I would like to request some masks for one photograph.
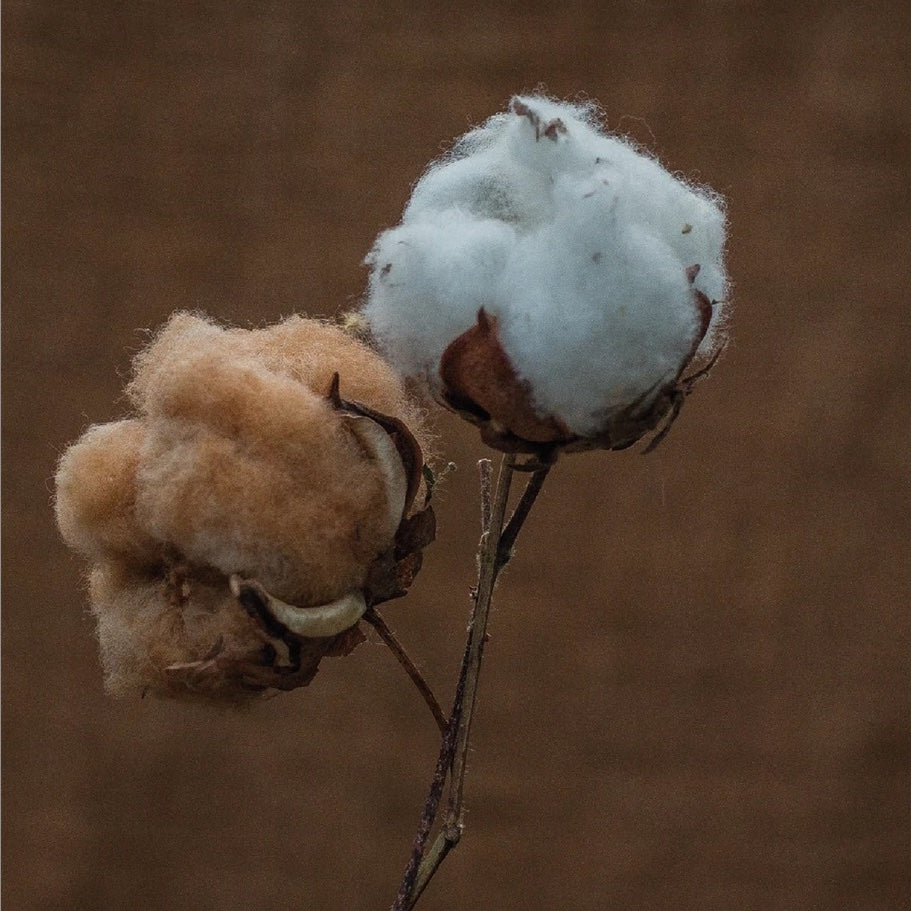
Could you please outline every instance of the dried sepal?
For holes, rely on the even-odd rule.
[[[403,421],[393,416],[384,414],[356,401],[348,401],[341,398],[340,391],[340,376],[337,372],[333,376],[327,398],[336,410],[353,417],[368,419],[385,431],[395,448],[406,477],[406,484],[400,518],[408,513],[418,492],[423,477],[424,461],[422,450],[414,435]],[[383,454],[381,458],[386,462],[390,461],[388,448],[381,444],[377,447]],[[372,429],[367,431],[370,440],[377,442],[377,433]],[[352,425],[353,429],[357,430],[357,425]],[[397,470],[389,472],[397,475]]]
[[[400,557],[422,549],[434,541],[436,532],[436,521],[433,509],[428,503],[424,508],[403,521],[396,535],[395,551]]]
[[[378,468],[386,493],[387,527],[389,533],[394,533],[404,513],[408,487],[408,479],[398,451],[388,433],[376,422],[369,417],[345,414],[341,419],[369,458]]]
[[[235,576],[229,581],[238,611],[243,611],[249,619],[251,632],[261,641],[261,648],[241,651],[227,648],[224,639],[220,637],[206,656],[198,661],[176,662],[165,668],[165,678],[171,694],[226,696],[236,701],[245,694],[252,696],[270,690],[288,691],[310,685],[323,657],[342,657],[366,639],[357,624],[363,599],[351,599],[351,605],[326,605],[335,621],[326,627],[325,615],[317,620],[314,615],[302,624],[309,632],[317,622],[320,632],[336,626],[342,627],[330,635],[311,636],[300,633],[299,613],[322,610],[295,608],[272,597],[257,583]],[[348,622],[359,609],[358,618]]]
[[[558,140],[559,136],[567,133],[567,126],[561,118],[554,118],[545,122],[540,115],[519,98],[513,98],[510,105],[511,111],[527,119],[535,129],[535,138],[538,142],[543,137],[555,142]]]
[[[436,533],[436,520],[432,506],[428,504],[403,521],[396,536],[394,546],[376,559],[371,565],[364,589],[368,604],[372,606],[404,596],[413,582],[422,565],[424,548],[434,541]]]
[[[235,574],[229,580],[232,594],[245,605],[250,602],[251,591],[255,596],[255,601],[263,606],[257,615],[267,627],[271,625],[279,635],[301,638],[329,638],[355,625],[365,612],[367,607],[362,591],[351,592],[327,604],[310,607],[300,607],[288,604],[266,592],[264,588],[253,580],[246,580]]]
[[[440,361],[439,370],[444,403],[467,420],[478,425],[486,443],[504,451],[535,451],[543,445],[566,442],[573,438],[561,422],[551,417],[541,418],[534,409],[530,386],[518,378],[499,340],[496,320],[480,308],[476,324],[455,339],[446,349]]]
[[[222,612],[233,611],[245,619],[247,634],[238,639],[219,635],[207,653],[199,660],[173,662],[164,668],[164,686],[169,695],[179,695],[224,698],[235,701],[272,689],[286,691],[308,685],[316,675],[321,658],[342,656],[351,652],[365,638],[356,624],[367,607],[357,592],[330,604],[311,608],[299,608],[285,603],[271,595],[258,583],[235,575],[228,579],[214,577],[211,569],[179,566],[168,574],[172,608],[184,608],[192,601],[195,589],[201,585],[229,589],[232,599],[220,608]],[[239,620],[231,622],[236,629]]]

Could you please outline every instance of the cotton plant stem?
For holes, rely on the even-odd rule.
[[[437,838],[428,856],[435,859],[429,874],[425,856],[426,847],[438,810],[447,775],[451,768],[463,708],[466,679],[470,663],[472,632],[475,622],[477,609],[476,603],[469,622],[468,635],[461,665],[451,713],[443,728],[443,738],[437,764],[412,848],[412,853],[405,871],[392,911],[408,911],[413,907],[436,868],[457,840]],[[481,542],[485,541],[490,528],[492,506],[491,487],[491,463],[489,459],[481,459],[478,464],[480,482]]]
[[[483,653],[487,638],[487,629],[492,598],[498,575],[503,565],[500,561],[500,539],[505,519],[516,456],[508,453],[502,460],[491,504],[489,529],[482,536],[479,549],[478,582],[467,656],[468,664],[463,705],[456,738],[453,762],[449,817],[446,828],[462,828],[462,801],[469,740],[474,713]]]
[[[552,464],[536,466],[521,499],[508,522],[506,517],[513,471],[529,467],[517,465],[514,454],[503,457],[493,497],[490,490],[490,464],[485,459],[480,463],[482,532],[478,558],[478,583],[474,595],[475,604],[469,629],[467,646],[460,674],[457,699],[450,717],[455,733],[451,756],[451,775],[449,805],[445,822],[425,855],[423,844],[418,854],[417,839],[410,864],[393,911],[410,911],[447,855],[460,840],[463,828],[463,795],[468,749],[492,598],[499,573],[511,558],[516,538],[536,499]],[[426,803],[419,836],[423,834],[425,843],[432,821],[426,826],[428,805]],[[436,785],[440,771],[445,768],[443,749],[434,779]],[[414,863],[422,854],[422,859],[415,870]]]
[[[429,708],[442,734],[446,735],[448,721],[444,712],[431,688],[398,639],[375,608],[369,608],[362,617],[373,627],[404,669]]]
[[[491,461],[488,459],[480,459],[478,464],[480,483],[481,532],[482,536],[486,535],[490,529],[492,503],[491,484]]]
[[[399,902],[405,897],[408,901],[403,907],[411,908],[416,903],[433,874],[445,857],[458,841],[461,833],[458,827],[452,828],[447,817],[447,824],[439,834],[425,858],[426,840],[419,853],[415,852],[411,858],[421,865],[414,868],[412,877],[407,873],[402,888],[399,894]],[[477,618],[477,587],[472,593],[475,604],[469,623],[465,651],[460,669],[456,696],[449,721],[450,740],[447,754],[445,745],[440,757],[441,763],[445,754],[447,760],[444,771],[452,765],[456,744],[455,740],[462,716],[465,685],[472,654],[472,634]],[[481,548],[488,539],[492,515],[492,490],[491,486],[492,464],[489,459],[481,459],[478,463],[480,490]],[[433,812],[438,809],[439,793]],[[442,768],[438,764],[437,773]]]
[[[413,846],[411,857],[405,871],[392,911],[407,911],[412,908],[427,882],[426,878],[421,885],[417,885],[427,842],[436,817],[451,762],[463,702],[467,665],[467,645],[465,655],[456,689],[451,716],[445,728],[438,759]]]

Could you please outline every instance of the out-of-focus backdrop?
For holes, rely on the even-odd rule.
[[[908,453],[909,417],[909,4],[896,2],[396,2],[8,2],[3,7],[3,318],[3,907],[12,911],[230,911],[234,909],[379,909],[392,902],[438,748],[433,723],[388,652],[374,641],[343,661],[326,661],[312,686],[236,714],[155,701],[117,703],[104,697],[79,561],[61,545],[51,517],[52,476],[59,453],[89,424],[120,417],[131,355],[174,308],[199,308],[222,320],[254,325],[297,311],[326,315],[355,304],[365,287],[362,260],[379,230],[396,223],[414,180],[453,138],[530,88],[600,100],[611,127],[636,137],[671,167],[721,190],[730,201],[730,268],[735,281],[734,344],[656,453],[588,454],[565,459],[551,478],[498,595],[468,778],[468,833],[422,901],[427,909],[890,911],[909,907]],[[475,461],[486,453],[471,430],[442,415],[440,453],[459,464],[437,499],[441,534],[411,595],[385,612],[446,699],[451,694],[466,618],[478,527]]]

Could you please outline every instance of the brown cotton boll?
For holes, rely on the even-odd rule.
[[[150,691],[159,691],[165,683],[163,668],[187,657],[183,641],[183,619],[179,610],[170,603],[164,592],[164,580],[136,574],[120,563],[107,561],[92,568],[89,578],[90,599],[97,624],[97,630],[106,691],[113,696],[141,696]]]
[[[324,405],[335,374],[339,374],[342,398],[406,422],[426,456],[430,445],[423,412],[409,397],[399,376],[370,348],[331,323],[294,316],[268,328],[254,330],[224,329],[197,315],[182,312],[175,314],[149,347],[139,354],[134,363],[134,377],[126,392],[148,417],[162,415],[202,420],[230,435],[240,425],[271,443],[284,434],[290,442],[299,438],[302,430],[308,438],[318,429],[311,410]],[[265,405],[267,399],[281,404],[280,408]]]
[[[421,454],[408,428],[420,430],[420,421],[395,374],[368,348],[329,324],[297,318],[264,330],[223,329],[198,316],[178,313],[137,358],[130,393],[138,417],[92,430],[63,456],[58,477],[58,520],[66,540],[92,559],[91,590],[108,690],[116,695],[151,693],[242,701],[268,689],[286,690],[309,684],[322,657],[347,654],[363,639],[357,622],[369,605],[404,594],[420,564],[420,549],[433,539],[432,511],[421,508],[404,536],[399,528],[412,507],[421,475]]]
[[[129,419],[90,427],[79,440],[65,451],[59,462],[56,477],[55,509],[58,526],[65,541],[74,548],[95,560],[112,553],[141,562],[155,559],[160,548],[139,524],[135,514],[136,477],[145,431],[141,421]]]
[[[127,396],[140,412],[147,412],[154,409],[154,392],[159,382],[186,353],[192,352],[198,344],[206,347],[208,341],[221,330],[212,323],[198,315],[183,311],[179,311],[171,316],[167,324],[155,334],[150,344],[136,355],[133,361],[133,378],[126,389]]]
[[[318,448],[330,439],[335,432],[331,406],[325,396],[312,391],[293,379],[269,371],[250,357],[226,352],[216,343],[213,348],[204,348],[174,364],[173,369],[161,374],[152,393],[152,406],[147,413],[147,426],[152,427],[157,420],[180,420],[189,425],[206,426],[247,446],[279,447],[282,452],[302,447]]]
[[[314,391],[292,378],[269,370],[251,357],[228,357],[216,347],[215,351],[203,351],[179,365],[160,382],[156,391],[156,410],[149,414],[150,427],[158,417],[176,418],[208,427],[248,446],[266,447],[271,454],[294,455],[301,449],[312,450],[331,444],[338,435],[338,422],[324,390]]]

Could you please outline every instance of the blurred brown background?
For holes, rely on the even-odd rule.
[[[55,459],[88,423],[117,418],[131,354],[172,309],[192,307],[241,324],[350,307],[365,286],[361,262],[378,230],[395,223],[421,168],[454,137],[539,83],[562,98],[583,92],[603,103],[610,125],[645,141],[667,164],[724,191],[731,205],[730,266],[736,285],[733,347],[655,455],[593,454],[565,459],[551,479],[498,596],[468,785],[468,833],[422,901],[431,909],[878,910],[909,908],[908,450],[909,412],[909,5],[905,2],[483,2],[435,7],[403,2],[8,2],[4,4],[3,840],[4,910],[379,909],[392,902],[437,751],[433,724],[388,653],[377,642],[323,668],[312,686],[238,715],[152,701],[124,705],[104,698],[79,563],[57,540],[50,505]],[[442,533],[411,596],[385,613],[448,699],[460,651],[477,533],[475,460],[485,453],[470,431],[442,417],[442,452],[460,465],[437,501]]]

